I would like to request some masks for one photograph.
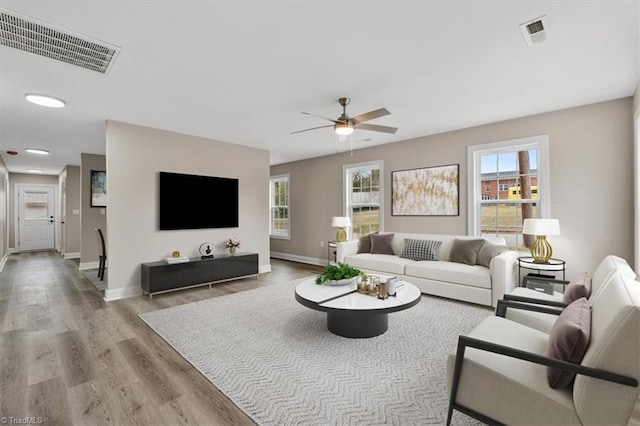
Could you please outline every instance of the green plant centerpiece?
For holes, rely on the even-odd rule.
[[[325,270],[316,277],[315,283],[319,285],[323,284],[326,282],[338,282],[344,280],[349,280],[356,278],[362,274],[362,271],[347,264],[341,263],[336,264],[338,265],[326,265]],[[345,282],[346,285],[348,282]]]

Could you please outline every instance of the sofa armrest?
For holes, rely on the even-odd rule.
[[[359,241],[357,240],[351,240],[353,241],[348,241],[336,243],[336,261],[340,263],[344,263],[345,256],[346,257],[357,253]]]
[[[518,253],[512,250],[508,250],[495,257],[491,260],[490,266],[490,270],[492,285],[492,306],[496,308],[498,300],[502,298],[504,294],[510,292],[517,287],[517,270],[516,272]]]

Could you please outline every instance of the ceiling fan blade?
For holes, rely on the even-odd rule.
[[[319,115],[306,112],[302,112],[302,114],[306,115],[313,116],[325,119],[326,120],[330,121],[334,123],[338,123],[342,121],[337,121],[333,119]]]
[[[376,110],[365,113],[352,118],[356,123],[361,123],[391,114],[386,108],[381,108]]]
[[[369,124],[357,124],[356,129],[374,131],[386,133],[395,134],[398,129],[394,127],[385,126]]]
[[[324,125],[326,126],[321,126],[307,129],[296,131],[291,133],[291,134],[295,134],[309,131],[324,128],[333,127],[333,125]]]

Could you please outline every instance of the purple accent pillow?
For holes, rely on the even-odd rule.
[[[565,308],[556,321],[551,329],[547,351],[547,356],[553,358],[569,362],[576,364],[580,364],[585,354],[589,344],[590,339],[591,317],[591,311],[587,298],[583,297],[578,299]],[[547,367],[547,377],[550,388],[559,389],[567,386],[571,384],[575,378],[575,374],[559,369]]]
[[[392,245],[394,234],[380,234],[378,235],[374,234],[370,234],[371,248],[371,254],[387,254],[394,255]]]
[[[588,298],[590,294],[591,288],[591,278],[587,272],[585,272],[580,274],[569,282],[565,289],[563,297],[563,303],[569,304],[582,297]]]
[[[374,235],[379,233],[377,231],[374,233],[363,236],[359,238],[359,244],[357,254],[363,253],[370,253],[371,251],[371,235]]]

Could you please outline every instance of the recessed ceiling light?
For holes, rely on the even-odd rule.
[[[54,108],[61,108],[65,106],[66,102],[60,99],[51,96],[40,94],[27,93],[25,96],[26,100],[37,105]]]
[[[28,148],[24,150],[29,153],[43,155],[49,155],[50,152],[48,150],[33,148]]]
[[[43,173],[43,170],[41,169],[28,169],[28,172],[31,173]]]

